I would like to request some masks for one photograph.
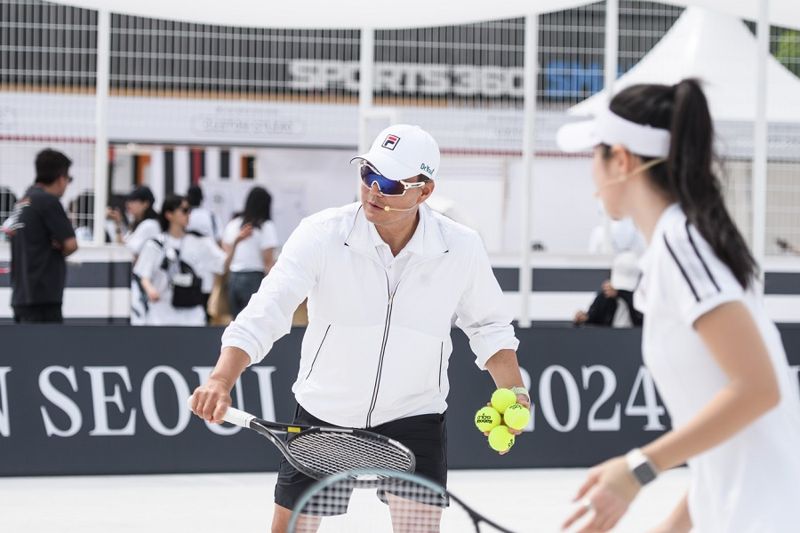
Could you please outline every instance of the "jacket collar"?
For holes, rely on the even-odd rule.
[[[420,221],[412,241],[421,236],[421,242],[408,243],[414,247],[410,251],[424,258],[433,258],[448,252],[448,248],[443,235],[441,225],[426,204],[422,204],[419,209]],[[359,252],[370,255],[374,255],[375,245],[371,232],[377,232],[372,223],[367,220],[362,207],[359,205],[353,217],[349,232],[344,242],[345,245]],[[421,235],[416,234],[421,231]]]

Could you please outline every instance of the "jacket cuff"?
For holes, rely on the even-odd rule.
[[[512,336],[499,339],[484,339],[476,338],[470,340],[470,344],[473,351],[476,355],[476,364],[480,370],[486,370],[486,364],[491,357],[501,350],[507,349],[508,350],[517,351],[519,345],[519,341],[516,337]]]

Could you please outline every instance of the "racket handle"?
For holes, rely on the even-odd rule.
[[[257,417],[246,412],[233,407],[229,407],[223,418],[224,421],[237,426],[248,428],[250,421]],[[190,408],[191,408],[193,396],[191,396],[186,400]]]
[[[223,417],[223,421],[242,427],[249,428],[249,422],[255,418],[255,416],[244,411],[237,409],[231,406],[227,411]]]

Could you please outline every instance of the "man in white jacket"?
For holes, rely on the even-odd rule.
[[[366,428],[389,436],[407,445],[417,456],[416,472],[446,486],[447,473],[445,416],[449,386],[447,375],[452,319],[467,334],[479,368],[488,370],[498,387],[514,388],[520,403],[529,404],[515,355],[518,343],[483,244],[476,232],[432,211],[424,202],[433,193],[440,160],[439,146],[429,134],[416,126],[394,125],[379,134],[368,153],[356,157],[362,182],[360,202],[320,212],[303,220],[285,244],[277,262],[247,306],[223,334],[221,355],[208,381],[194,392],[192,410],[206,420],[220,423],[231,402],[230,392],[244,368],[263,359],[277,339],[289,332],[294,309],[307,296],[309,323],[303,340],[298,376],[292,388],[297,400],[296,423]],[[275,494],[274,532],[285,532],[295,502],[313,481],[282,462]]]

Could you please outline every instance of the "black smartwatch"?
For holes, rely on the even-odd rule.
[[[635,448],[626,454],[625,459],[629,469],[632,474],[641,486],[648,484],[656,478],[658,474],[657,470],[644,453],[639,448]]]

